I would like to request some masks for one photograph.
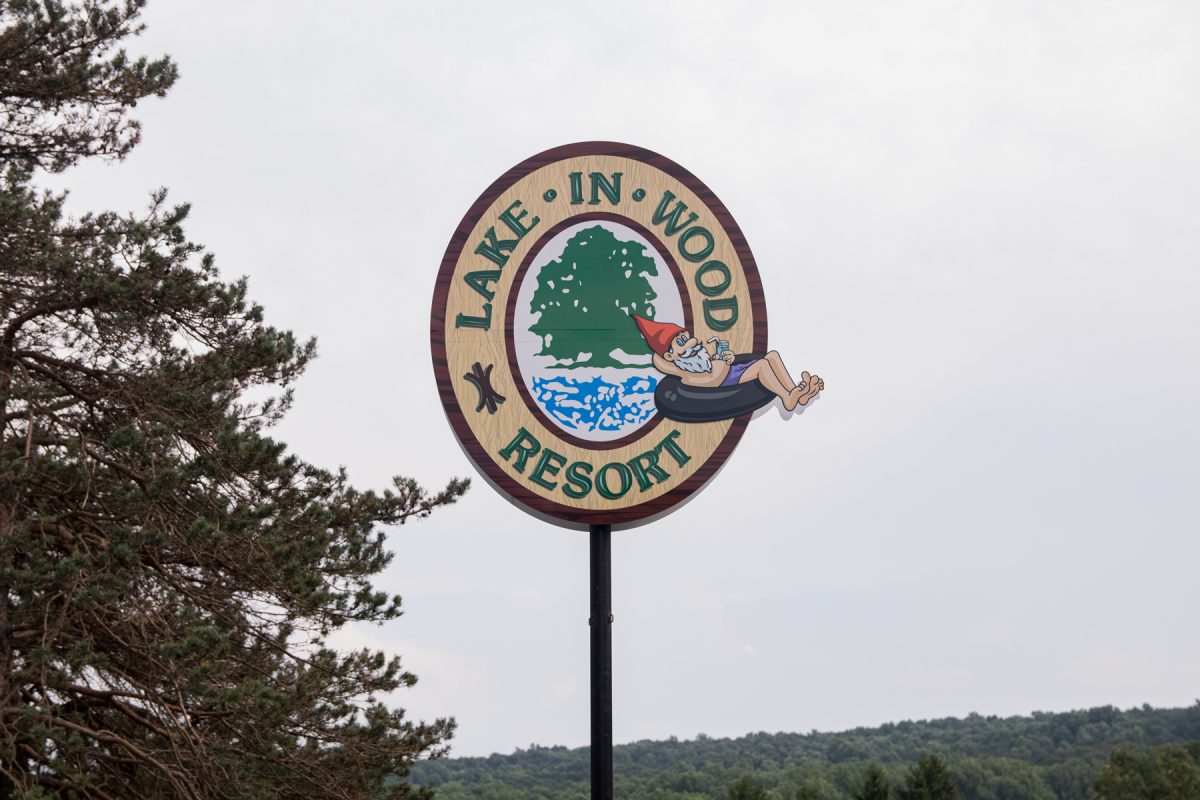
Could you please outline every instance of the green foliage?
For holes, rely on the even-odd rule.
[[[629,314],[636,314],[653,320],[655,312],[653,302],[657,296],[646,277],[658,275],[654,260],[638,242],[618,240],[607,228],[598,225],[581,230],[572,236],[560,257],[542,267],[537,277],[538,285],[531,301],[530,311],[539,317],[529,330],[543,338],[543,346],[539,354],[570,361],[570,367],[619,367],[625,364],[612,356],[617,349],[631,355],[649,355],[649,349]]]
[[[131,59],[118,44],[142,30],[137,18],[146,0],[94,3],[81,8],[56,0],[6,0],[0,7],[0,97],[4,97],[0,118],[0,163],[28,170],[39,168],[59,171],[84,156],[121,157],[137,143],[140,133],[138,122],[127,117],[126,111],[144,97],[164,94],[177,78],[176,66],[168,59]]]
[[[143,214],[101,213],[65,220],[60,197],[35,190],[29,168],[60,169],[82,155],[121,156],[136,140],[137,126],[123,115],[136,99],[166,90],[176,74],[169,61],[130,60],[117,45],[135,31],[140,2],[86,4],[8,2],[3,5],[0,65],[5,120],[0,147],[10,168],[0,181],[0,627],[0,796],[125,797],[413,797],[405,776],[416,757],[443,750],[452,722],[413,723],[379,698],[416,680],[395,658],[371,650],[337,653],[326,645],[329,634],[350,621],[384,622],[400,615],[400,599],[375,590],[371,581],[390,561],[380,525],[399,524],[454,501],[466,487],[459,481],[432,495],[404,477],[383,493],[357,490],[339,473],[309,465],[266,434],[290,403],[292,385],[314,354],[314,343],[268,326],[241,282],[221,282],[212,258],[184,235],[187,206],[170,206],[160,191]]]
[[[1128,748],[1118,748],[1112,754],[1096,782],[1096,792],[1099,800],[1197,800],[1200,796],[1200,743],[1194,743],[1189,747],[1174,745],[1164,745],[1145,752],[1138,752]]]
[[[945,762],[936,755],[928,754],[921,756],[906,776],[904,784],[898,793],[900,800],[957,800],[958,796],[949,768]]]
[[[954,780],[960,795],[975,800],[1053,800],[1057,797],[1087,797],[1086,779],[1073,789],[1068,788],[1059,794],[1052,789],[1045,771],[1041,771],[1034,764],[1002,757],[956,759],[953,766]],[[1084,768],[1086,776],[1094,774],[1094,767],[1089,765]]]
[[[735,739],[715,739],[701,734],[693,741],[638,742],[614,748],[617,796],[631,800],[727,800],[731,786],[745,777],[766,789],[769,800],[794,800],[798,797],[844,800],[862,796],[871,763],[879,767],[882,785],[900,788],[913,765],[927,752],[941,753],[963,800],[1091,800],[1098,775],[1114,747],[1148,747],[1200,740],[1200,703],[1187,708],[1154,710],[1148,706],[1124,711],[1109,707],[1062,713],[1006,718],[971,715],[966,718],[897,723],[836,733],[758,733]],[[413,782],[438,787],[439,800],[512,797],[558,800],[588,796],[589,756],[586,748],[534,747],[505,756],[447,759],[416,764]]]
[[[878,764],[873,763],[868,765],[862,783],[853,796],[854,800],[890,800],[891,794],[890,784],[884,771]]]
[[[743,776],[735,781],[728,790],[728,800],[768,800],[768,791],[764,784],[748,776]]]

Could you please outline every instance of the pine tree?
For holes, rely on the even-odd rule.
[[[378,698],[415,680],[396,660],[370,650],[339,654],[325,644],[330,633],[350,621],[389,621],[400,614],[399,599],[375,590],[370,581],[390,560],[379,525],[399,524],[454,501],[466,487],[458,480],[432,495],[405,478],[383,493],[358,491],[343,474],[309,465],[267,434],[291,401],[291,386],[314,354],[314,344],[268,326],[241,282],[221,282],[212,258],[184,235],[187,206],[169,206],[160,191],[143,214],[98,213],[74,221],[63,217],[63,198],[34,189],[31,170],[62,170],[82,156],[121,157],[137,141],[138,128],[125,114],[140,98],[163,93],[176,78],[171,60],[130,60],[118,46],[137,30],[142,2],[65,4],[9,0],[0,11],[0,92],[4,94],[0,146],[7,168],[0,186],[0,680],[0,797],[360,798],[420,796],[403,780],[416,757],[442,751],[452,722],[413,723]]]
[[[125,112],[146,96],[164,95],[177,78],[177,68],[169,58],[131,60],[119,46],[126,39],[142,31],[138,18],[145,1],[89,3],[82,9],[57,0],[4,0],[0,8],[0,96],[3,100],[0,134],[0,164],[31,169],[38,167],[59,171],[85,156],[122,157],[140,140],[140,125]]]
[[[922,755],[906,777],[905,783],[899,792],[900,800],[956,800],[959,796],[949,769],[945,761],[935,755]]]
[[[889,800],[891,794],[890,785],[885,772],[879,765],[873,763],[868,765],[863,781],[858,790],[853,794],[854,800]]]
[[[529,330],[543,339],[540,354],[571,362],[570,367],[621,367],[623,363],[612,355],[618,349],[632,355],[649,355],[650,350],[629,315],[633,313],[653,320],[657,295],[647,278],[658,274],[654,259],[646,253],[643,245],[635,241],[622,241],[606,228],[598,225],[578,231],[572,236],[560,257],[543,266],[537,276],[538,285],[531,300],[530,311],[539,317]]]

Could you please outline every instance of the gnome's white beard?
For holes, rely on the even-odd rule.
[[[712,367],[711,357],[706,349],[702,346],[697,346],[692,353],[686,356],[680,356],[675,359],[674,363],[687,372],[695,373],[710,372]]]

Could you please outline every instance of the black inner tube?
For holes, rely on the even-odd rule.
[[[660,381],[655,391],[655,402],[658,412],[668,419],[680,422],[704,422],[730,419],[750,413],[772,402],[776,396],[755,380],[724,387],[697,387],[684,384],[677,376],[667,376]],[[735,357],[734,364],[748,363],[763,357],[758,355],[742,354]]]

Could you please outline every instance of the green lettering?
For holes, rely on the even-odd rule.
[[[691,212],[686,222],[680,225],[679,219],[680,215],[687,210],[687,206],[682,202],[678,202],[673,211],[667,212],[669,202],[676,199],[673,193],[667,190],[654,213],[651,222],[656,225],[666,220],[665,232],[668,236],[673,234],[677,231],[692,224],[699,217],[695,212]]]
[[[466,327],[479,328],[486,330],[490,329],[491,312],[492,308],[491,303],[484,303],[483,308],[484,314],[481,316],[470,316],[459,313],[456,318],[456,328],[462,328]]]
[[[576,205],[583,204],[582,172],[571,172],[569,176],[571,192],[571,204]]]
[[[601,173],[592,171],[589,175],[591,182],[591,199],[588,204],[596,205],[600,203],[599,193],[603,192],[609,200],[614,206],[620,202],[620,186],[623,173],[619,172],[613,173],[611,182]]]
[[[554,489],[558,484],[547,480],[542,476],[547,474],[551,476],[558,474],[562,466],[568,462],[566,457],[548,448],[544,448],[537,464],[528,478],[533,482],[547,489]]]
[[[540,223],[540,218],[535,216],[527,226],[522,220],[528,215],[528,211],[522,210],[514,215],[513,211],[522,205],[521,201],[516,200],[507,207],[500,215],[500,219],[517,238],[511,239],[498,239],[494,227],[490,227],[485,234],[486,241],[479,243],[474,252],[487,258],[502,267],[506,265],[509,255],[522,238]]]
[[[738,306],[736,296],[727,298],[715,299],[705,299],[703,303],[703,309],[705,320],[712,329],[719,331],[724,331],[733,327],[738,317]],[[728,310],[731,315],[726,319],[717,319],[712,312]]]
[[[535,437],[522,426],[516,437],[504,448],[498,452],[506,462],[515,452],[517,457],[513,468],[519,473],[523,473],[529,456],[537,453],[541,448],[540,444]]]
[[[674,430],[663,439],[655,449],[661,448],[666,450],[673,458],[679,466],[683,466],[691,460],[691,457],[673,440],[681,434],[678,430]]]
[[[489,288],[489,284],[497,282],[501,276],[501,270],[485,270],[483,271],[475,271],[467,273],[464,277],[464,281],[473,289],[486,299],[491,300],[494,296],[494,292]]]
[[[705,263],[696,273],[694,282],[697,288],[706,296],[715,296],[724,292],[731,284],[731,274],[729,268],[722,262],[714,260]],[[721,282],[715,286],[704,283],[703,279],[705,275],[714,271],[718,272],[721,276]]]
[[[527,226],[521,221],[527,216],[529,212],[522,209],[518,214],[513,214],[513,210],[520,207],[522,205],[521,201],[517,200],[511,204],[501,213],[500,218],[519,239],[524,237],[528,233],[540,223],[540,218],[535,216]]]
[[[592,471],[592,465],[586,462],[573,462],[566,471],[567,484],[563,486],[563,492],[571,498],[581,498],[589,494],[592,489],[592,482],[589,476]]]
[[[641,492],[650,489],[654,481],[661,483],[669,478],[669,474],[658,464],[658,453],[657,449],[643,453],[628,462]]]
[[[493,226],[489,228],[485,234],[486,241],[479,244],[474,252],[487,258],[502,267],[507,263],[508,255],[519,242],[519,238],[506,240],[498,240]]]
[[[633,478],[629,468],[623,462],[611,462],[600,468],[596,476],[595,486],[599,493],[607,499],[613,500],[618,499],[628,492],[632,485]],[[620,479],[620,489],[615,492],[610,489],[605,476],[611,468],[618,472]]]
[[[715,245],[714,239],[710,231],[703,227],[697,226],[686,230],[680,237],[678,241],[678,248],[682,256],[687,260],[693,262],[700,262],[713,252]],[[706,243],[699,251],[689,252],[686,247],[686,243],[695,236],[700,236],[706,239]]]

